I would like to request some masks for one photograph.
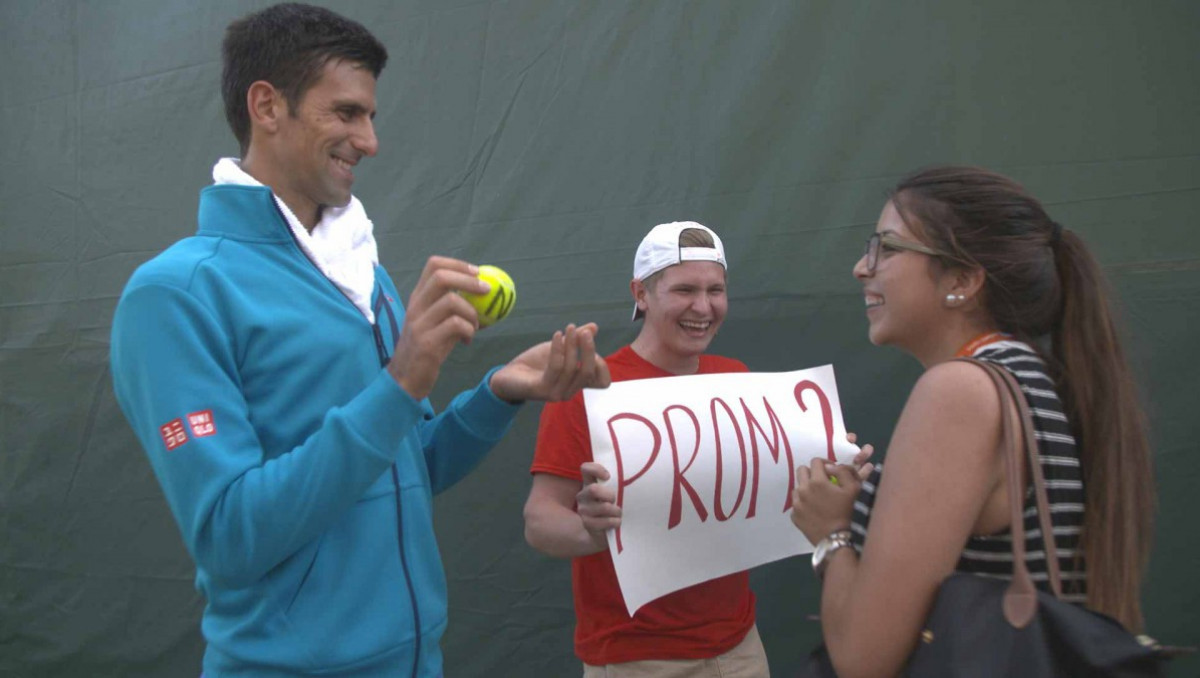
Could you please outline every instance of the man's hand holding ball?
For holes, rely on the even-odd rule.
[[[487,265],[479,266],[478,278],[490,286],[488,293],[480,294],[465,292],[459,292],[475,309],[478,315],[478,321],[481,328],[488,327],[505,318],[511,311],[515,304],[516,298],[515,286],[510,276],[503,270],[495,266]]]

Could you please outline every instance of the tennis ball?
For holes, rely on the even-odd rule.
[[[505,318],[514,307],[516,298],[515,286],[509,275],[500,268],[489,265],[481,265],[479,269],[478,278],[489,284],[491,288],[487,294],[460,293],[477,310],[480,327],[487,327]]]

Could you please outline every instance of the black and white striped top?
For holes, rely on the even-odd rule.
[[[998,364],[1013,374],[1025,395],[1032,414],[1041,465],[1044,476],[1061,574],[1064,601],[1081,604],[1086,601],[1086,572],[1079,544],[1084,508],[1084,491],[1078,451],[1054,383],[1047,374],[1044,362],[1027,344],[1016,341],[1001,341],[981,347],[972,357]],[[1011,534],[1006,530],[996,535],[969,537],[955,571],[1009,580],[1012,570]],[[1024,519],[1025,523],[1027,566],[1035,583],[1044,590],[1049,590],[1045,549],[1037,517],[1036,502],[1031,488],[1026,494]],[[852,521],[852,540],[856,549],[861,553],[877,488],[882,476],[882,465],[864,483],[855,505]]]

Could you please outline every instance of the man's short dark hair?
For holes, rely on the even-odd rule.
[[[260,80],[268,82],[284,95],[290,113],[294,113],[307,90],[318,80],[325,65],[331,61],[346,61],[366,67],[377,79],[386,63],[388,55],[385,47],[361,24],[323,8],[297,3],[285,3],[272,6],[239,19],[228,26],[222,48],[223,65],[222,88],[226,118],[245,155],[250,143],[251,129],[246,97],[249,85]]]

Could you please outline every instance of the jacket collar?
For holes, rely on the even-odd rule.
[[[216,236],[274,242],[286,242],[292,239],[290,231],[274,200],[271,190],[263,186],[248,186],[231,184],[209,185],[201,190],[198,214],[198,235]]]

